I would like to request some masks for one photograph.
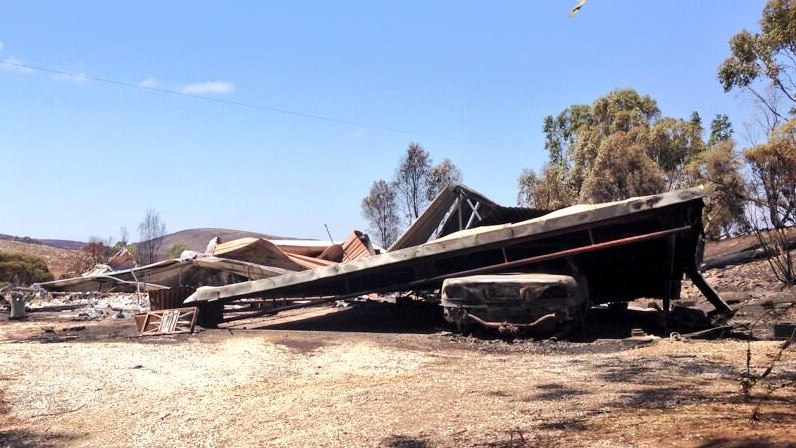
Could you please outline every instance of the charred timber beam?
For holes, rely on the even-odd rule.
[[[669,262],[664,295],[663,300],[663,308],[666,313],[671,312],[671,304],[675,294],[674,282],[676,281],[675,274],[676,276],[676,259],[675,255],[676,243],[675,236],[671,235],[668,240]]]
[[[709,302],[714,306],[715,310],[713,313],[719,320],[731,317],[734,313],[734,311],[705,280],[695,267],[691,267],[686,272],[689,278]]]
[[[225,323],[253,318],[263,316],[273,315],[285,311],[310,307],[335,301],[359,296],[359,294],[354,295],[337,296],[311,300],[303,303],[272,308],[265,310],[234,316],[223,318],[219,323]]]

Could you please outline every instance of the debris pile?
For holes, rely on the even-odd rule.
[[[505,291],[499,299],[446,296],[446,314],[459,325],[479,324],[497,328],[550,328],[550,333],[580,326],[591,306],[624,304],[640,298],[662,299],[661,311],[668,315],[679,298],[682,280],[687,276],[714,308],[708,315],[713,324],[731,316],[733,311],[703,278],[696,265],[702,249],[702,187],[600,204],[582,204],[551,212],[526,208],[500,206],[462,184],[449,184],[389,249],[376,252],[367,235],[356,230],[342,243],[307,240],[275,240],[263,238],[243,238],[230,241],[212,240],[204,253],[186,251],[180,257],[142,266],[131,266],[132,256],[122,250],[108,261],[82,276],[33,285],[53,295],[48,305],[59,303],[84,305],[95,313],[86,311],[87,319],[109,308],[121,315],[197,306],[200,325],[206,326],[372,294],[414,293],[437,300],[444,281],[464,277],[489,280],[490,284],[473,289],[473,294],[486,294],[505,282],[499,276],[531,275]],[[567,279],[567,292],[554,285],[541,287],[537,284],[541,278]],[[148,314],[153,319],[167,319],[170,314]],[[168,302],[153,305],[152,296]],[[550,325],[535,325],[541,317]],[[106,294],[116,294],[111,304]],[[515,306],[524,300],[529,306]]]
[[[366,234],[356,231],[341,244],[309,240],[270,240],[263,238],[245,238],[214,244],[210,253],[186,251],[178,258],[166,260],[139,267],[129,267],[129,258],[122,252],[116,254],[108,264],[97,265],[93,270],[77,277],[42,283],[33,286],[53,292],[147,292],[179,287],[219,286],[272,277],[370,256],[375,252]]]
[[[52,292],[39,288],[16,288],[5,288],[0,293],[0,297],[11,297],[11,301],[21,303],[24,310],[24,315],[18,318],[25,318],[28,313],[51,312],[79,311],[76,320],[94,320],[106,318],[126,318],[138,313],[148,312],[149,306],[148,293],[125,293],[83,292],[62,293]],[[2,302],[9,302],[5,299],[0,301],[0,307],[11,307]],[[11,318],[14,318],[13,312]]]

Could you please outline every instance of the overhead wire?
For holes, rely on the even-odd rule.
[[[222,104],[259,110],[280,114],[335,123],[355,127],[367,128],[396,133],[420,136],[437,139],[473,144],[488,147],[500,147],[499,145],[454,137],[438,135],[408,130],[375,124],[292,110],[208,96],[181,91],[139,84],[62,70],[27,64],[17,61],[5,59],[0,61],[4,65],[46,73],[104,83],[118,86],[192,98]]]

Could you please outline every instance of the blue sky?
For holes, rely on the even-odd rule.
[[[0,0],[0,60],[12,63],[0,65],[0,233],[34,237],[85,240],[92,236],[118,238],[120,226],[127,226],[132,240],[138,241],[137,226],[149,208],[158,211],[169,232],[198,227],[222,227],[297,237],[326,238],[325,223],[336,239],[368,226],[360,215],[360,203],[374,180],[391,178],[409,142],[420,142],[437,162],[449,157],[463,172],[465,183],[501,204],[512,205],[516,199],[518,177],[523,168],[539,169],[546,158],[541,128],[543,117],[577,103],[588,103],[616,88],[633,88],[656,99],[664,115],[685,118],[696,109],[707,125],[716,113],[727,113],[739,132],[743,122],[751,121],[753,108],[743,96],[722,93],[715,70],[728,53],[728,39],[743,28],[756,31],[764,0],[590,0],[574,19],[567,16],[575,0],[469,1],[464,0],[386,1],[80,1]],[[228,102],[223,103],[148,89],[182,92]],[[73,76],[28,69],[14,63],[77,74]]]

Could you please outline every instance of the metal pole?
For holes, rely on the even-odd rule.
[[[334,245],[334,241],[327,225],[328,224],[324,224],[324,226],[330,239],[331,244]]]

